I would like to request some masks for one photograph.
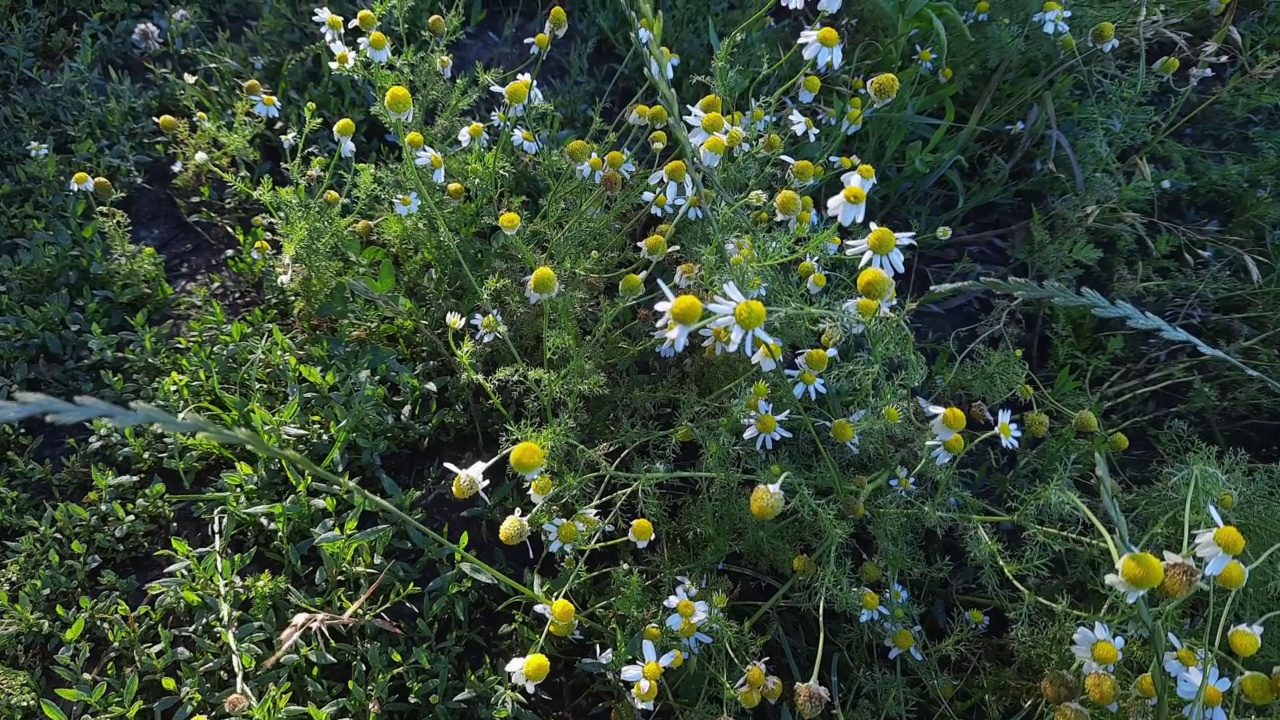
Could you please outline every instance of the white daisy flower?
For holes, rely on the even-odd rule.
[[[772,449],[774,442],[786,437],[792,437],[791,433],[781,426],[781,422],[787,419],[789,415],[789,410],[773,415],[772,403],[761,401],[758,405],[758,410],[750,412],[741,422],[748,427],[743,434],[743,439],[750,440],[755,439],[756,450],[760,450],[762,445],[767,449]]]
[[[1184,707],[1182,713],[1189,718],[1200,720],[1226,720],[1227,715],[1223,708],[1224,693],[1232,688],[1232,679],[1220,676],[1217,665],[1209,667],[1207,675],[1198,667],[1189,668],[1177,680],[1177,697],[1190,701]]]
[[[677,632],[682,639],[682,644],[690,653],[695,655],[700,652],[700,646],[712,644],[713,638],[701,630],[699,625],[692,623],[685,623]]]
[[[314,12],[312,20],[321,26],[321,30],[327,43],[332,43],[341,41],[343,32],[344,22],[343,18],[333,13],[326,7],[319,7]]]
[[[545,33],[541,33],[532,37],[526,38],[522,42],[530,47],[530,55],[536,56],[541,55],[545,56],[549,48],[550,40],[550,36]]]
[[[27,144],[26,148],[30,157],[34,158],[46,156],[49,152],[49,147],[47,144],[32,140]]]
[[[762,372],[771,372],[777,368],[781,362],[782,356],[782,352],[779,344],[766,342],[756,340],[757,349],[751,356],[751,361],[753,365],[757,365],[761,368]]]
[[[525,285],[525,295],[530,302],[535,304],[546,300],[556,295],[561,287],[554,272],[548,267],[538,267],[531,275],[522,278]]]
[[[875,170],[872,165],[865,163],[859,163],[855,168],[842,174],[841,181],[845,186],[856,185],[860,187],[868,194],[877,183],[877,178]]]
[[[469,322],[476,327],[475,341],[487,343],[500,336],[506,331],[499,311],[495,310],[485,314],[475,313]]]
[[[583,528],[577,522],[564,518],[556,518],[542,525],[542,529],[550,543],[548,550],[552,553],[569,552],[580,539],[583,533]]]
[[[463,328],[465,324],[465,320],[461,314],[455,311],[450,311],[446,313],[446,325],[453,330],[459,330]]]
[[[475,462],[465,469],[445,461],[442,466],[454,474],[452,480],[454,496],[464,499],[478,493],[482,499],[488,502],[488,498],[484,490],[490,483],[484,476],[485,471],[499,458],[495,458],[486,462],[484,461]]]
[[[921,626],[917,625],[912,628],[901,628],[895,631],[885,639],[884,643],[889,649],[888,658],[892,660],[903,654],[908,654],[917,661],[923,661],[923,656],[917,643],[917,635],[922,632]]]
[[[1170,677],[1176,679],[1185,674],[1188,670],[1199,667],[1202,663],[1204,656],[1203,651],[1193,649],[1182,643],[1174,633],[1169,632],[1167,636],[1174,650],[1164,652],[1162,660],[1164,669]]]
[[[919,44],[915,45],[916,53],[916,58],[920,65],[926,70],[932,70],[935,56],[931,48],[921,48]]]
[[[292,148],[296,145],[297,139],[297,135],[293,130],[280,136],[280,141],[283,148],[287,150]]]
[[[71,179],[69,183],[69,189],[72,191],[80,191],[89,192],[93,191],[93,180],[87,173],[81,172],[77,172]]]
[[[845,254],[849,256],[862,255],[860,267],[872,266],[880,269],[892,278],[897,273],[905,272],[903,261],[904,256],[899,246],[904,245],[915,245],[914,232],[894,232],[886,227],[882,227],[871,221],[869,235],[859,240],[846,242]]]
[[[1019,439],[1022,434],[1017,424],[1012,422],[1011,417],[1011,411],[1007,409],[1003,409],[998,412],[997,417],[996,431],[1002,446],[1007,449],[1016,449],[1019,443]]]
[[[979,632],[985,631],[990,623],[990,619],[988,615],[984,613],[979,609],[974,608],[965,611],[965,618],[972,628]]]
[[[378,31],[375,31],[367,37],[362,37],[358,39],[358,45],[363,52],[373,61],[380,64],[386,63],[390,58],[390,42],[384,34]]]
[[[694,624],[699,624],[705,621],[709,616],[709,604],[705,601],[692,599],[696,594],[696,590],[691,594],[688,588],[683,584],[676,586],[674,594],[664,600],[663,606],[674,611],[665,621],[665,626],[676,632],[686,620]]]
[[[805,116],[795,109],[792,109],[789,119],[793,133],[797,136],[802,136],[807,135],[809,142],[815,142],[819,129],[810,118]]]
[[[599,184],[603,176],[604,168],[604,160],[597,153],[593,151],[588,159],[579,164],[576,169],[577,173],[583,178]]]
[[[748,121],[752,124],[757,131],[763,131],[775,120],[775,116],[767,112],[765,108],[757,99],[752,99],[751,108],[747,116]]]
[[[898,466],[896,472],[896,476],[890,480],[890,485],[896,489],[899,494],[906,495],[915,490],[916,486],[916,478],[908,472],[904,466]]]
[[[651,185],[657,185],[659,190],[668,198],[675,198],[692,194],[694,187],[692,178],[683,162],[676,161],[667,164],[650,175],[647,182]]]
[[[643,678],[632,685],[631,695],[631,699],[634,706],[639,710],[653,710],[655,701],[658,691],[658,683]]]
[[[936,465],[942,466],[950,462],[956,455],[947,450],[943,441],[935,440],[926,441],[926,447],[931,447],[934,449],[929,453],[935,460]]]
[[[815,60],[818,70],[828,69],[833,70],[839,69],[843,59],[841,39],[837,31],[829,26],[801,31],[797,44],[804,46],[802,55],[805,60]]]
[[[401,195],[396,197],[393,204],[395,212],[401,216],[405,216],[416,213],[419,209],[420,205],[420,200],[416,191],[412,191],[406,195]]]
[[[886,605],[881,601],[881,597],[874,591],[864,587],[861,594],[861,609],[859,617],[860,622],[863,623],[879,620],[890,615],[890,611]]]
[[[638,549],[644,549],[650,543],[656,540],[656,533],[651,522],[643,517],[632,521],[628,530],[628,540],[634,543]]]
[[[257,96],[249,98],[255,102],[252,112],[263,117],[275,118],[279,116],[279,100],[273,95],[264,94]]]
[[[656,683],[665,670],[675,659],[677,655],[677,650],[671,650],[661,656],[657,654],[654,644],[651,640],[643,639],[641,649],[640,662],[626,665],[620,670],[619,678],[625,682],[637,683],[644,679]]]
[[[1116,664],[1123,656],[1122,650],[1126,644],[1124,638],[1114,634],[1105,623],[1095,622],[1093,629],[1083,626],[1078,627],[1072,637],[1071,653],[1084,662],[1083,672],[1087,674],[1099,671],[1113,672]]]
[[[1195,554],[1206,562],[1203,574],[1210,577],[1218,575],[1234,557],[1244,549],[1245,541],[1238,529],[1233,525],[1224,524],[1216,508],[1211,504],[1207,507],[1217,527],[1197,531],[1194,540]]]
[[[536,136],[533,132],[517,126],[512,132],[511,136],[513,145],[519,149],[531,155],[536,155],[540,149],[540,145]]]
[[[157,26],[150,22],[143,22],[136,25],[131,36],[131,40],[135,46],[145,53],[150,53],[159,50],[161,46],[161,31]]]
[[[683,351],[687,345],[689,336],[700,319],[702,314],[703,306],[696,296],[688,294],[677,297],[659,277],[657,282],[666,299],[655,304],[654,309],[660,316],[656,324],[657,330],[653,337],[663,339],[662,347],[670,348],[673,354]]]
[[[795,380],[792,393],[795,398],[799,399],[807,393],[811,400],[816,400],[817,395],[826,393],[826,385],[824,379],[820,377],[813,371],[804,367],[784,370],[784,375]]]
[[[328,63],[331,69],[335,71],[340,71],[349,69],[355,66],[356,57],[347,46],[341,42],[335,42],[330,44],[330,49],[335,58]]]
[[[730,329],[726,327],[704,327],[699,330],[699,334],[705,338],[705,339],[700,347],[709,348],[714,355],[720,355],[725,353],[734,352],[731,348],[732,340],[732,333]]]
[[[549,672],[549,659],[541,653],[532,653],[528,656],[515,658],[509,661],[504,668],[511,676],[512,684],[524,686],[527,692],[534,692],[538,684],[545,679]]]
[[[732,334],[730,350],[735,351],[741,346],[745,354],[751,354],[756,339],[766,343],[774,343],[773,338],[762,328],[767,316],[766,308],[760,300],[749,299],[740,291],[734,282],[730,281],[722,286],[723,295],[715,295],[712,302],[707,305],[707,309],[719,316],[710,323],[711,327],[728,327]]]
[[[473,122],[465,125],[458,131],[457,138],[463,148],[467,147],[474,142],[477,146],[482,148],[487,147],[489,139],[484,124],[477,122]]]
[[[416,152],[415,163],[418,166],[426,166],[431,169],[433,182],[437,184],[442,184],[445,179],[444,159],[442,155],[430,146],[425,146]]]
[[[436,65],[439,71],[445,79],[450,79],[452,76],[453,60],[451,56],[447,54],[442,54],[437,57]]]
[[[644,202],[649,203],[649,212],[656,216],[661,217],[675,213],[678,209],[686,203],[685,197],[677,197],[670,199],[664,194],[646,190],[642,193],[641,198]]]
[[[1044,34],[1067,33],[1069,28],[1065,20],[1071,16],[1071,11],[1065,10],[1062,5],[1057,2],[1050,0],[1043,3],[1041,11],[1033,15],[1031,19],[1033,23],[1039,24]]]
[[[846,227],[854,223],[861,223],[865,218],[867,191],[858,184],[846,184],[842,191],[831,197],[826,201],[827,215],[836,219],[840,225]]]

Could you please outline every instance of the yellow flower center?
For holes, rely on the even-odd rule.
[[[656,661],[649,661],[644,664],[642,671],[643,677],[648,680],[655,683],[661,676],[664,669],[661,664]]]
[[[526,678],[530,681],[536,683],[540,682],[548,676],[550,668],[549,660],[543,653],[532,653],[525,658],[525,662],[523,668],[523,672]]]
[[[897,239],[893,231],[885,227],[878,227],[870,233],[867,240],[868,245],[872,252],[878,255],[887,255],[895,249],[897,245]]]
[[[556,537],[563,543],[571,543],[576,541],[580,535],[576,523],[569,521],[565,521],[557,526],[556,533]]]
[[[687,176],[687,167],[683,161],[675,160],[668,163],[664,166],[664,173],[667,179],[678,183],[684,181]]]
[[[877,593],[867,590],[862,593],[861,598],[861,605],[864,610],[876,610],[880,605],[880,599]]]
[[[1213,537],[1214,542],[1225,554],[1232,555],[1238,555],[1243,551],[1245,544],[1245,540],[1239,530],[1234,525],[1226,525],[1215,530]]]
[[[325,21],[327,27],[332,30],[341,31],[343,24],[343,19],[339,16],[330,14]]]
[[[387,92],[384,99],[384,103],[388,110],[396,114],[403,114],[409,111],[412,107],[412,98],[407,88],[398,85],[390,88]]]
[[[551,268],[544,266],[538,268],[533,272],[529,283],[532,290],[536,293],[544,295],[551,293],[557,287],[557,276]]]
[[[941,416],[941,424],[948,429],[957,432],[963,430],[966,426],[967,422],[965,414],[959,408],[953,407],[948,407],[943,412]]]
[[[971,609],[966,612],[968,619],[973,623],[980,623],[984,618],[983,614],[980,610],[976,609]]]
[[[1112,642],[1104,640],[1099,640],[1093,643],[1090,652],[1092,660],[1097,663],[1103,665],[1111,665],[1117,662],[1119,656],[1117,648]]]
[[[549,495],[554,486],[553,479],[548,475],[544,475],[537,476],[531,483],[531,488],[536,494],[544,496]]]
[[[816,264],[811,261],[802,261],[797,268],[797,273],[801,279],[806,279],[814,273],[817,268]]]
[[[816,39],[819,44],[826,48],[833,48],[839,43],[840,39],[839,33],[833,28],[829,27],[823,27],[817,32]]]
[[[817,382],[817,377],[812,372],[805,370],[800,373],[797,377],[797,380],[802,384],[809,386]]]
[[[479,489],[479,485],[475,478],[469,475],[461,474],[457,474],[452,481],[451,490],[452,494],[458,499],[466,499],[472,497]]]
[[[527,100],[531,89],[531,85],[529,81],[517,80],[508,84],[504,90],[504,96],[509,105],[523,105]]]
[[[955,456],[964,449],[965,443],[963,436],[957,433],[957,434],[946,440],[942,444],[943,449]]]
[[[1095,26],[1091,34],[1094,41],[1099,44],[1107,42],[1114,38],[1115,30],[1114,24],[1110,22],[1104,21]]]
[[[400,205],[407,207],[411,206],[413,198],[406,195],[401,195],[397,200]]]
[[[709,133],[720,133],[724,128],[726,123],[724,117],[718,112],[711,112],[704,115],[700,121],[700,125],[703,130]]]
[[[521,138],[524,142],[528,143],[532,143],[536,142],[536,136],[532,132],[524,129],[521,133]]]
[[[1213,685],[1206,685],[1204,692],[1203,703],[1206,708],[1215,708],[1221,705],[1223,700],[1223,692]]]
[[[1225,588],[1234,590],[1243,587],[1246,581],[1246,568],[1237,560],[1233,559],[1225,566],[1220,574],[1216,578],[1218,583]]]
[[[880,306],[878,301],[866,297],[857,299],[856,306],[857,314],[866,319],[873,317],[878,313]]]
[[[725,327],[716,327],[712,329],[712,337],[718,344],[727,345],[731,340],[731,331]]]
[[[900,88],[900,82],[896,75],[889,73],[883,73],[871,79],[868,86],[868,90],[873,98],[886,101],[891,100],[895,97]]]
[[[387,47],[388,41],[387,37],[379,31],[372,32],[368,39],[368,45],[375,50],[380,51],[384,50]]]
[[[846,443],[851,441],[855,434],[854,426],[848,419],[842,418],[832,422],[830,430],[832,438],[837,442],[842,443]]]
[[[814,348],[807,351],[803,357],[804,366],[815,372],[822,372],[827,368],[829,361],[829,356],[825,350]]]
[[[630,529],[632,535],[642,541],[650,540],[653,536],[654,530],[652,523],[648,520],[643,518],[639,518],[632,521]]]
[[[720,113],[722,110],[722,99],[718,96],[714,94],[709,94],[700,99],[698,105],[699,109],[705,113]]]
[[[524,441],[515,446],[510,455],[510,464],[515,471],[523,475],[529,474],[541,467],[545,458],[545,451],[538,445],[529,441]]]
[[[815,169],[813,163],[807,160],[798,160],[792,165],[791,172],[794,178],[801,182],[807,182],[812,179]]]
[[[860,187],[855,185],[844,188],[842,195],[845,201],[851,204],[857,205],[865,203],[866,199],[866,192]]]
[[[568,623],[573,620],[576,614],[576,609],[571,601],[564,599],[556,599],[551,606],[551,615],[556,622],[564,623]]]
[[[670,311],[673,320],[681,325],[688,326],[692,325],[700,319],[703,309],[702,302],[695,296],[686,294],[678,296],[672,303]]]
[[[622,152],[616,150],[608,152],[604,159],[607,166],[612,169],[616,170],[622,167],[625,160],[625,157]]]
[[[1144,673],[1137,678],[1135,682],[1135,688],[1139,696],[1150,699],[1156,697],[1156,688],[1153,677],[1150,673]]]
[[[778,193],[775,199],[775,207],[781,214],[788,217],[792,217],[799,213],[802,209],[802,202],[799,195],[793,191],[784,189]]]
[[[1178,649],[1175,653],[1176,658],[1184,667],[1189,668],[1194,667],[1198,665],[1198,658],[1192,649],[1184,646]]]
[[[983,14],[987,13],[989,11],[990,5],[987,0],[979,0],[975,7],[978,13]]]
[[[593,156],[587,161],[589,168],[593,171],[600,171],[603,167],[603,160],[597,156]]]
[[[560,6],[553,6],[550,11],[548,21],[551,27],[558,31],[562,30],[567,27],[567,15],[565,10]]]
[[[895,648],[905,651],[911,649],[915,644],[914,636],[911,630],[903,628],[896,631],[892,637],[892,641]]]
[[[1051,0],[1042,4],[1042,11],[1048,14],[1055,13],[1062,10],[1062,6],[1058,3]]]
[[[1164,566],[1153,554],[1143,552],[1141,553],[1128,553],[1122,558],[1119,573],[1122,579],[1136,589],[1145,590],[1157,587],[1164,579]]]
[[[473,140],[481,137],[484,132],[484,127],[481,123],[473,122],[468,127],[468,134]]]
[[[754,689],[759,689],[765,684],[765,674],[763,669],[758,665],[753,665],[745,671],[745,678],[747,686]]]
[[[692,638],[698,631],[697,625],[686,619],[682,623],[676,634],[685,639]]]
[[[271,95],[263,95],[262,98],[262,103],[266,106],[270,107],[275,106],[277,101],[275,97]]]
[[[893,289],[893,282],[884,271],[874,267],[868,267],[860,271],[856,282],[859,292],[867,298],[874,300],[881,300],[887,297]]]
[[[534,38],[534,45],[540,50],[545,51],[549,45],[550,41],[550,37],[544,33],[538,33]]]
[[[762,434],[766,435],[774,432],[777,428],[777,421],[773,415],[769,414],[763,414],[758,417],[755,422],[756,429]]]
[[[803,89],[811,94],[815,94],[819,92],[822,84],[820,78],[814,75],[810,75],[805,77],[802,83]]]
[[[1260,637],[1251,630],[1247,628],[1233,628],[1228,635],[1229,644],[1233,652],[1240,656],[1245,658],[1250,657],[1257,653],[1261,644]]]
[[[767,313],[763,303],[757,300],[751,299],[737,303],[734,309],[734,319],[738,326],[749,331],[761,327],[765,321]]]
[[[512,212],[502,213],[497,222],[501,228],[506,231],[513,231],[521,225],[521,217],[516,213]]]
[[[712,135],[705,140],[702,147],[709,152],[718,155],[723,155],[726,150],[726,143],[719,135]]]
[[[665,107],[661,105],[656,105],[649,108],[645,117],[653,126],[662,126],[668,121],[669,117],[668,113]]]
[[[665,194],[658,194],[653,200],[653,205],[658,208],[664,208],[668,204],[668,200]]]
[[[336,53],[335,58],[335,62],[340,66],[347,66],[351,61],[349,52],[345,50]]]
[[[375,15],[370,10],[364,9],[358,12],[356,18],[359,27],[366,32],[373,29],[376,25],[377,20]]]
[[[83,185],[88,182],[90,178],[87,173],[83,172],[78,172],[73,175],[72,181],[77,185]]]

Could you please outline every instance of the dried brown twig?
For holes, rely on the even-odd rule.
[[[382,572],[374,583],[341,616],[325,612],[306,612],[295,614],[279,637],[280,648],[260,665],[262,669],[267,669],[287,653],[302,637],[309,630],[330,640],[328,626],[346,626],[364,623],[370,623],[382,629],[398,634],[403,634],[394,624],[379,618],[357,619],[351,617],[372,595],[386,575],[388,568]]]

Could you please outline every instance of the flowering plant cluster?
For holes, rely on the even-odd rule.
[[[224,656],[182,690],[183,717],[201,716],[219,697],[225,714],[275,718],[306,687],[316,718],[358,702],[371,717],[389,708],[552,717],[587,689],[618,716],[791,717],[1034,712],[1064,720],[1119,710],[1220,719],[1275,700],[1280,676],[1264,669],[1266,608],[1280,529],[1260,523],[1253,558],[1230,513],[1236,499],[1227,473],[1169,474],[1145,487],[1122,476],[1132,442],[1194,446],[1171,429],[1151,439],[1071,378],[1037,375],[1024,356],[1037,342],[1008,320],[1012,304],[955,343],[929,343],[933,321],[968,323],[940,301],[959,286],[933,286],[924,251],[955,248],[964,234],[928,196],[955,174],[974,133],[1025,151],[1030,117],[983,116],[993,90],[958,119],[960,92],[983,87],[972,58],[997,38],[1114,70],[1122,47],[1144,43],[1150,28],[1049,1],[1037,9],[902,0],[862,9],[840,0],[763,2],[714,44],[705,67],[668,45],[675,30],[651,2],[622,3],[627,48],[609,88],[628,72],[640,78],[620,101],[604,90],[593,108],[567,102],[564,49],[592,23],[550,6],[505,67],[469,66],[461,10],[384,4],[310,9],[305,60],[348,95],[339,101],[290,86],[276,64],[234,68],[234,80],[201,88],[194,73],[154,124],[174,184],[253,212],[240,231],[239,271],[261,284],[272,370],[241,346],[248,324],[210,331],[246,372],[284,372],[275,412],[237,400],[223,418],[256,430],[214,439],[241,442],[279,465],[235,463],[218,480],[230,490],[181,496],[215,504],[211,551],[175,541],[170,577],[147,588],[177,613],[208,605]],[[323,557],[307,574],[319,585],[358,579],[364,594],[330,593],[344,610],[301,609],[272,634],[231,599],[240,591],[258,610],[288,595],[278,575],[239,576],[251,563],[226,540],[237,524],[272,536],[270,559],[301,565],[304,552]],[[484,615],[483,660],[380,644],[413,624],[405,608],[434,623]],[[172,373],[147,399],[163,406],[209,409],[191,387],[226,397],[215,373]],[[1219,60],[1206,50],[1187,73],[1174,55],[1139,65],[1146,79],[1188,93]],[[85,168],[58,182],[105,217],[117,188]],[[323,698],[317,667],[352,662],[350,699]],[[160,52],[164,33],[148,22],[132,38],[147,53]],[[316,397],[332,398],[343,413],[305,417]],[[262,476],[282,474],[292,495],[274,498]],[[170,451],[212,455],[205,434]],[[276,325],[302,326],[311,343],[293,344]],[[336,628],[362,634],[364,644],[333,642]],[[1072,28],[1083,16],[1097,21],[1077,45]],[[137,446],[102,430],[101,447]],[[43,163],[50,147],[32,140],[29,158]],[[176,577],[204,583],[204,594],[181,589]],[[329,440],[323,464],[304,459]],[[408,447],[410,470],[389,459]],[[299,448],[293,456],[253,433]],[[370,527],[362,512],[395,521]]]

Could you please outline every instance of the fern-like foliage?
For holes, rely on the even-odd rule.
[[[1230,363],[1251,377],[1264,381],[1274,389],[1280,390],[1280,382],[1261,373],[1228,354],[1211,346],[1185,330],[1174,325],[1149,312],[1141,310],[1124,301],[1111,301],[1088,287],[1074,290],[1054,281],[1037,282],[1022,278],[981,278],[977,280],[933,286],[931,292],[945,294],[958,291],[982,289],[1009,294],[1019,298],[1031,300],[1046,300],[1058,306],[1087,308],[1098,317],[1123,320],[1130,328],[1153,332],[1172,342],[1190,345],[1206,356]]]

